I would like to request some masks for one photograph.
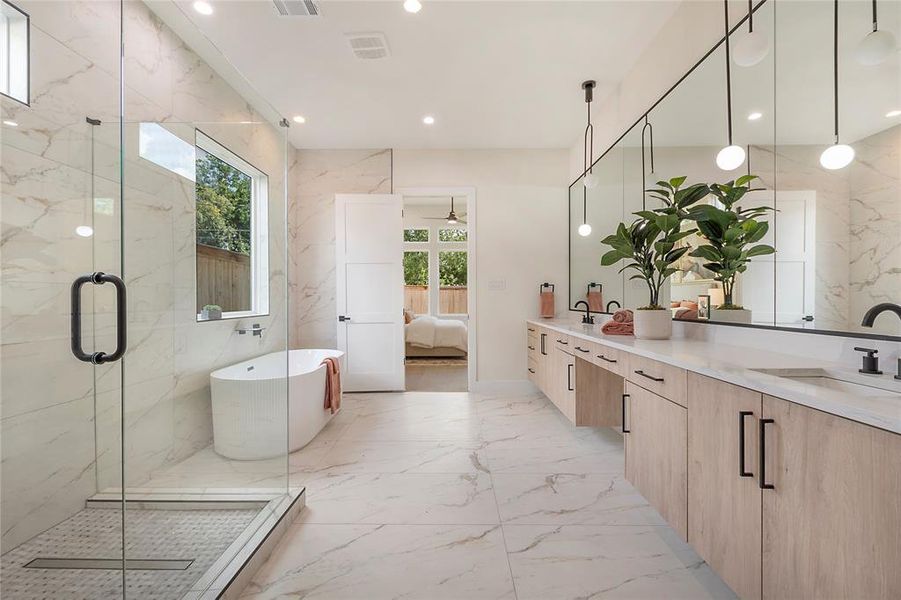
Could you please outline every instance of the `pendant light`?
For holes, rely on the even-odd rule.
[[[838,52],[838,0],[834,0],[833,55],[833,81],[834,103],[834,144],[823,151],[820,158],[820,163],[825,169],[834,170],[844,168],[854,160],[855,152],[851,146],[839,143],[839,101],[838,68],[839,63]]]
[[[867,66],[874,66],[880,64],[894,52],[896,47],[895,37],[891,32],[883,30],[879,30],[878,26],[877,11],[877,0],[872,0],[872,32],[867,35],[859,44],[856,50],[855,56],[857,61],[862,65]]]
[[[761,62],[768,53],[769,42],[765,33],[758,31],[754,31],[753,22],[753,0],[748,0],[748,33],[736,43],[733,56],[736,64],[743,67],[751,67]]]
[[[727,110],[727,119],[728,145],[720,150],[716,157],[716,163],[719,168],[726,171],[734,170],[741,166],[745,159],[745,150],[740,146],[733,144],[732,127],[731,75],[730,41],[729,30],[728,5],[728,0],[724,0],[725,51],[726,75]]]
[[[593,126],[591,122],[591,104],[593,100],[593,90],[596,85],[596,81],[588,80],[582,83],[582,88],[585,93],[585,101],[587,105],[587,124],[583,139],[583,220],[578,229],[579,236],[585,237],[591,234],[592,228],[587,222],[587,189],[593,189],[599,184],[599,180],[593,173]]]

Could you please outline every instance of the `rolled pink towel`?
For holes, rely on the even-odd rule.
[[[612,320],[618,323],[631,323],[633,320],[633,312],[629,309],[622,309],[616,311],[613,315]]]
[[[606,335],[634,335],[634,324],[631,322],[619,322],[611,320],[605,323],[602,327],[602,333]]]

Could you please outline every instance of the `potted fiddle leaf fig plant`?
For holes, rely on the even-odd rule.
[[[632,270],[636,271],[629,280],[641,279],[646,283],[649,293],[649,304],[638,308],[634,314],[634,335],[640,339],[668,339],[672,332],[671,311],[660,305],[661,290],[667,279],[678,270],[674,264],[690,250],[689,246],[676,246],[680,241],[696,232],[694,228],[683,230],[684,219],[689,207],[708,195],[709,191],[705,184],[695,184],[683,189],[686,177],[678,177],[670,180],[658,182],[659,189],[649,190],[655,198],[664,203],[661,208],[633,213],[637,218],[631,225],[619,224],[615,233],[603,239],[601,243],[612,248],[601,257],[601,266],[612,266],[622,259],[628,262],[619,271]]]
[[[714,279],[723,286],[724,303],[712,308],[710,318],[715,321],[740,322],[751,323],[751,311],[744,308],[735,301],[735,286],[738,275],[745,272],[753,257],[775,254],[775,249],[770,245],[758,243],[769,231],[769,224],[764,218],[772,207],[740,208],[738,204],[746,194],[752,191],[751,184],[758,176],[746,175],[722,184],[709,185],[710,192],[720,204],[703,204],[692,207],[688,212],[688,218],[694,222],[706,243],[695,248],[689,255],[708,261],[702,265],[714,273]]]

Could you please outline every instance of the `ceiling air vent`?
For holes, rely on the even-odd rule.
[[[292,17],[316,17],[320,16],[320,10],[318,2],[311,0],[273,0],[275,6],[278,12],[281,16]]]
[[[387,58],[390,54],[385,34],[377,33],[360,33],[346,34],[347,39],[354,54],[358,59],[367,60],[382,59]]]

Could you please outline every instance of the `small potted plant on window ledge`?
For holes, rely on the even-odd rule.
[[[649,293],[649,304],[634,311],[634,335],[640,339],[668,339],[672,333],[672,315],[670,310],[660,305],[661,289],[669,277],[679,270],[673,265],[692,248],[688,246],[676,247],[679,241],[695,233],[696,229],[683,230],[682,226],[689,207],[710,193],[705,184],[694,184],[684,189],[680,189],[686,178],[680,177],[658,183],[659,189],[651,190],[653,197],[662,202],[664,207],[653,210],[645,210],[634,213],[638,218],[630,225],[619,224],[616,233],[603,239],[601,243],[612,248],[601,257],[601,266],[611,266],[621,260],[629,261],[619,272],[630,269],[638,272],[629,279],[640,279],[646,282]]]
[[[202,308],[201,317],[202,320],[218,320],[222,318],[222,311],[221,306],[212,304],[208,304]]]
[[[739,208],[735,205],[750,191],[755,191],[750,186],[756,176],[747,175],[723,184],[714,184],[709,187],[710,193],[714,195],[721,206],[706,204],[695,206],[689,210],[688,218],[696,223],[701,235],[707,243],[699,246],[689,254],[709,261],[702,265],[714,273],[714,279],[722,284],[724,299],[723,304],[711,308],[710,321],[751,323],[751,311],[736,303],[735,292],[736,276],[746,271],[752,257],[774,254],[775,250],[772,246],[757,243],[766,235],[769,225],[763,218],[772,207]]]

